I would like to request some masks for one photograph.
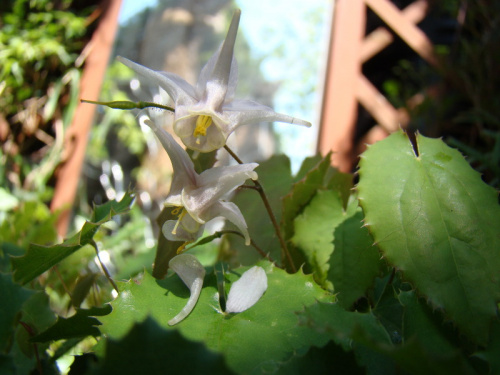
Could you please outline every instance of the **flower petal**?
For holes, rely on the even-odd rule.
[[[201,173],[198,177],[198,184],[196,188],[187,186],[183,189],[182,198],[183,205],[197,221],[201,222],[196,218],[207,208],[242,184],[248,179],[257,179],[257,173],[253,171],[258,165],[257,163],[248,163],[246,164],[211,168]]]
[[[195,89],[182,78],[172,73],[156,71],[143,66],[121,56],[117,56],[117,60],[133,70],[148,81],[152,85],[158,85],[164,89],[171,97],[175,101],[176,105],[179,101],[186,105],[189,102],[195,102]]]
[[[277,113],[271,108],[261,104],[248,100],[235,100],[224,105],[223,110],[224,114],[230,121],[238,126],[250,123],[267,122],[281,122],[311,127],[311,123],[307,121],[284,114]]]
[[[245,311],[257,303],[267,289],[267,276],[263,268],[255,266],[248,270],[235,282],[231,286],[226,305],[226,313],[237,313]]]
[[[193,163],[186,151],[178,144],[168,132],[156,125],[157,124],[146,117],[141,117],[141,121],[152,129],[164,148],[168,154],[171,161],[174,172],[171,187],[171,194],[179,194],[183,187],[191,185],[196,185],[198,176],[195,171]]]
[[[231,202],[226,202],[218,201],[211,206],[201,215],[201,219],[207,222],[217,217],[224,217],[235,225],[243,235],[245,239],[245,243],[247,246],[250,245],[251,241],[247,228],[246,222],[240,210],[237,205]]]
[[[190,296],[184,308],[175,317],[168,321],[168,325],[175,325],[187,317],[194,308],[199,298],[201,292],[205,274],[205,270],[196,257],[190,254],[180,254],[171,259],[169,263],[169,267],[174,270],[184,283],[190,290]]]

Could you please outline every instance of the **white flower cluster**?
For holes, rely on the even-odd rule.
[[[220,47],[202,69],[195,88],[176,74],[152,70],[122,57],[117,57],[121,62],[135,71],[143,80],[160,86],[174,102],[174,119],[173,130],[186,147],[197,152],[210,152],[225,146],[228,136],[240,125],[265,121],[275,121],[310,126],[309,122],[274,112],[271,108],[249,100],[233,99],[237,83],[237,64],[233,53],[241,12],[235,10],[226,38]],[[256,180],[258,176],[255,170],[257,163],[240,164],[233,166],[214,167],[198,174],[187,152],[164,130],[149,118],[140,120],[152,129],[169,155],[173,168],[173,177],[170,191],[164,205],[172,208],[172,213],[177,216],[177,220],[169,220],[163,226],[162,231],[166,238],[172,241],[192,242],[200,237],[207,222],[217,217],[224,217],[235,225],[245,237],[246,245],[251,244],[245,220],[240,210],[234,203],[223,201],[224,197],[248,179]],[[229,294],[226,312],[241,312],[255,304],[267,288],[267,278],[263,268],[255,267],[248,271],[234,284]],[[170,266],[191,290],[191,296],[186,306],[169,324],[176,324],[186,317],[194,307],[201,291],[204,274],[204,269],[195,257],[182,254],[171,259]]]

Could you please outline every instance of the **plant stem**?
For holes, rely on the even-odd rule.
[[[282,252],[282,263],[284,263],[285,257],[288,263],[289,263],[290,269],[293,273],[298,272],[294,264],[288,249],[285,241],[281,233],[279,225],[273,212],[266,194],[263,187],[258,180],[252,180],[255,186],[256,187],[251,187],[258,192],[264,204],[273,225],[276,234],[279,240],[281,246]],[[243,164],[242,160],[226,145],[224,147],[229,154],[240,164]]]
[[[117,293],[119,293],[119,290],[116,284],[112,279],[106,267],[102,262],[100,258],[99,253],[98,247],[94,240],[93,239],[90,243],[95,249],[97,257],[98,260],[101,266],[106,277]]]

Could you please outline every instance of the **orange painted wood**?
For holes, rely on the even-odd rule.
[[[71,207],[74,201],[84,159],[88,138],[95,112],[95,106],[83,103],[79,103],[75,112],[73,121],[66,135],[65,142],[65,151],[66,159],[58,171],[56,176],[57,180],[53,199],[51,203],[51,211],[62,210],[57,225],[58,234],[62,237],[66,235],[71,213]],[[113,45],[117,28],[119,11],[121,6],[121,0],[105,0],[102,4],[103,11],[99,24],[86,48],[91,49],[85,63],[80,84],[80,98],[97,101],[99,97],[101,86]]]
[[[365,31],[366,8],[362,0],[337,0],[335,5],[331,39],[322,109],[321,124],[318,140],[318,149],[323,155],[333,150],[332,164],[344,172],[350,172],[353,165],[353,155],[352,157],[354,128],[357,114],[356,83],[358,77],[361,73],[361,63],[359,58],[361,46]]]

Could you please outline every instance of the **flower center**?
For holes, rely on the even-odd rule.
[[[196,143],[199,144],[200,142],[200,136],[206,136],[206,134],[208,127],[212,125],[212,117],[210,116],[205,115],[201,115],[197,117],[196,126],[192,136],[197,137]]]

